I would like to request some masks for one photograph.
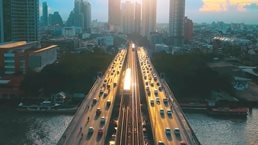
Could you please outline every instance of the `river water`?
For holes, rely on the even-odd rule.
[[[49,114],[29,113],[24,113],[18,112],[12,107],[5,107],[1,106],[0,109],[0,145],[55,145],[68,125],[72,118],[72,115]],[[234,118],[236,119],[223,118],[219,118],[208,116],[204,114],[186,113],[187,118],[192,127],[200,141],[204,145],[258,145],[258,109],[254,109],[251,115],[249,115],[246,119]]]
[[[246,119],[244,118],[233,118],[235,119],[229,118],[225,118],[208,116],[204,114],[185,113],[186,116],[192,128],[193,129],[202,145],[258,145],[258,109],[253,109],[252,113],[248,115]]]
[[[18,112],[12,107],[6,107],[1,106],[0,109],[0,145],[55,145],[68,125],[72,118],[72,115],[43,114],[39,113],[24,113]]]

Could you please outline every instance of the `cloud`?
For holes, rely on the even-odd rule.
[[[258,5],[258,0],[202,0],[203,4],[199,11],[204,12],[222,12],[230,10],[234,10],[240,12],[246,11],[248,7],[246,6],[253,5]]]

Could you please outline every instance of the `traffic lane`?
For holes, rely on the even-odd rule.
[[[158,131],[156,138],[157,141],[160,140],[164,142],[166,145],[166,142],[170,144],[177,144],[177,143],[173,138],[172,136],[168,138],[166,137],[165,132],[165,128],[170,126],[168,124],[167,121],[167,119],[160,116],[160,108],[162,108],[166,110],[167,110],[165,105],[164,107],[162,102],[163,98],[164,97],[159,97],[161,98],[160,100],[160,104],[154,103],[157,104],[153,107],[152,112],[154,112],[155,117],[154,117],[159,124],[161,123],[162,125],[157,126],[156,129],[157,131],[158,129]],[[150,105],[150,98],[152,98],[156,103],[156,97],[153,92],[154,92],[154,89],[156,86],[152,87],[150,87],[151,95],[148,100],[149,100],[149,104],[147,105]],[[155,125],[157,125],[156,122]],[[160,135],[160,137],[157,136]]]
[[[173,143],[179,144],[181,140],[187,141],[186,140],[185,134],[182,133],[182,127],[176,115],[175,114],[171,116],[173,117],[171,118],[170,119],[166,114],[167,118],[165,124],[171,129],[173,138],[175,139],[175,142]],[[167,109],[173,108],[171,109],[174,113],[175,111],[172,105],[170,108],[170,105],[165,105],[163,101],[164,98],[167,98],[165,94],[164,89],[162,90],[164,91],[159,91],[160,103],[160,104],[164,110],[167,115]],[[179,128],[180,130],[180,137],[175,136],[174,132],[173,132],[175,128]],[[153,88],[154,90],[154,88],[158,89],[159,86],[155,84]],[[160,82],[160,80],[158,76],[157,76],[158,78],[158,82]]]
[[[154,93],[153,94],[154,88],[149,89],[153,91],[151,91],[151,96],[149,98],[154,100],[154,106],[152,108],[152,113],[153,111],[155,118],[153,119],[157,121],[154,121],[155,127],[158,131],[156,132],[156,136],[158,133],[159,137],[156,141],[162,141],[166,144],[177,145],[177,143],[174,139],[173,141],[173,132],[171,132],[171,137],[167,137],[165,133],[165,128],[170,128],[170,123],[169,125],[168,119],[166,115],[166,108],[161,104],[163,104],[161,100],[159,104],[158,105],[155,99],[156,97]],[[161,108],[164,109],[164,116],[161,116],[160,111]]]
[[[161,141],[166,145],[174,145],[178,144],[173,140],[172,136],[171,138],[167,138],[166,134],[165,133],[165,128],[167,127],[166,123],[167,125],[166,119],[162,118],[160,115],[160,108],[157,104],[155,105],[150,109],[151,111],[151,120],[154,125],[153,124],[154,128],[154,137],[157,145],[159,141]]]
[[[94,126],[95,130],[94,129],[95,133],[92,135],[91,140],[93,141],[88,141],[87,143],[89,144],[93,142],[95,142],[95,144],[99,142],[99,144],[103,144],[105,139],[105,135],[104,134],[106,134],[108,126],[108,123],[110,119],[111,115],[111,105],[107,110],[106,108],[106,104],[107,100],[111,100],[111,104],[112,103],[114,102],[114,98],[116,90],[114,90],[113,85],[110,85],[110,91],[108,96],[104,98],[102,95],[99,101],[103,103],[98,104],[98,106],[94,108],[101,108],[102,112],[100,116],[97,120],[95,120],[92,126]],[[104,126],[102,127],[98,126],[100,125],[100,119],[103,115],[104,116],[106,120],[106,122]],[[97,132],[99,128],[102,128],[104,132],[103,135],[101,136],[99,136]],[[114,74],[115,78],[113,80],[119,77],[119,75]],[[97,138],[97,140],[93,139],[96,138]],[[93,111],[93,115],[95,114]],[[111,78],[113,77],[111,76],[110,76]]]
[[[85,120],[86,116],[84,115],[79,115],[82,116],[81,118],[76,120],[76,122],[81,122],[79,123],[80,125],[77,124],[74,130],[72,131],[75,133],[72,133],[73,137],[70,137],[73,139],[69,139],[69,143],[67,144],[72,144],[70,143],[74,144],[75,142],[80,141],[81,141],[79,138],[79,141],[78,138],[79,137],[80,139],[81,135],[82,134],[84,134],[82,129],[81,128],[85,129],[83,128],[85,127],[82,127],[85,122]],[[110,66],[109,67],[110,69],[111,67],[114,63],[117,58],[117,56],[112,62]],[[89,105],[87,106],[91,105],[88,103],[91,103],[93,98],[90,99],[92,100],[85,102]],[[104,76],[107,75],[108,72],[106,71]],[[89,95],[92,97],[93,97],[93,95]],[[82,107],[85,108],[86,108],[86,106]],[[103,80],[102,78],[102,82],[103,84]],[[85,112],[85,109],[84,112],[81,113],[81,114]],[[89,98],[88,96],[87,100]],[[83,104],[84,106],[84,103]]]
[[[112,91],[111,89],[110,94],[106,100],[107,103],[107,100],[111,100],[111,104],[112,103],[107,109],[106,105],[104,108],[108,111],[106,113],[105,111],[105,116],[106,120],[104,132],[103,138],[100,144],[104,144],[106,136],[108,129],[108,128],[110,121],[113,108],[116,94],[117,92],[118,87],[113,87],[112,85]],[[118,76],[115,78],[119,78],[119,74]]]
[[[91,119],[90,120],[90,121],[86,127],[86,129],[90,127],[90,126],[94,127],[94,133],[90,139],[88,140],[94,140],[94,136],[95,137],[96,137],[99,127],[100,122],[100,118],[103,116],[107,116],[105,115],[106,113],[105,104],[107,100],[108,96],[114,95],[110,93],[107,97],[104,98],[104,97],[103,93],[101,97],[98,96],[99,93],[97,93],[96,98],[98,97],[99,98],[96,104],[92,107],[95,107],[93,108],[88,116],[90,117],[94,117],[96,114],[96,112],[97,108],[101,108],[101,112],[102,111],[98,118],[94,119],[95,120]],[[89,142],[91,141],[87,141],[85,142]],[[112,89],[113,91],[113,86]],[[106,79],[108,79],[107,77]],[[111,90],[110,92],[112,92]],[[92,141],[94,142],[96,141]]]
[[[103,116],[105,116],[106,119],[106,124],[105,124],[105,127],[103,129],[104,130],[103,138],[101,139],[101,143],[100,144],[104,144],[105,138],[107,132],[107,129],[108,129],[108,125],[110,121],[111,114],[112,112],[111,111],[112,110],[112,106],[109,107],[109,108],[106,108],[106,104],[105,103],[107,102],[107,100],[111,100],[111,103],[113,103],[113,104],[110,105],[114,105],[113,101],[114,102],[114,98],[116,94],[116,91],[117,91],[117,87],[114,88],[113,85],[112,85],[114,82],[113,82],[114,80],[118,80],[119,77],[121,73],[121,70],[119,71],[120,73],[117,75],[117,74],[115,74],[113,76],[110,76],[113,81],[110,82],[108,83],[112,83],[110,84],[111,87],[110,87],[110,92],[109,95],[106,98],[102,98],[104,100],[103,102],[104,102],[104,105],[102,106],[102,110],[105,110],[105,111],[103,111]],[[112,79],[112,77],[114,76],[116,78]],[[122,69],[122,68],[121,68]],[[109,80],[110,80],[110,79]]]
[[[88,135],[88,131],[87,131],[85,143],[83,144],[99,144],[100,140],[101,141],[103,134],[101,135],[100,136],[98,132],[101,127],[102,129],[102,126],[100,124],[100,120],[102,116],[105,116],[106,112],[107,112],[104,107],[106,102],[105,99],[107,98],[102,98],[105,96],[101,96],[99,102],[98,100],[98,105],[97,103],[95,107],[94,107],[89,115],[90,117],[91,115],[90,121],[87,125],[86,129],[87,128],[88,129],[89,127],[93,127],[94,129],[94,131],[92,135]],[[97,108],[100,108],[101,109],[101,113],[98,115],[96,114]],[[104,130],[104,127],[103,128]]]
[[[174,133],[174,129],[178,127],[179,129],[179,127],[176,121],[174,120],[177,118],[172,115],[172,118],[168,117],[167,114],[167,109],[169,109],[169,107],[167,106],[161,101],[160,105],[158,105],[160,110],[162,107],[164,110],[164,117],[160,117],[163,125],[163,130],[164,140],[167,140],[168,143],[173,143],[174,145],[178,145],[180,141],[179,142],[178,137],[176,137]],[[170,128],[171,132],[171,136],[169,137],[166,136],[165,131],[166,128]]]
[[[77,119],[78,120],[74,122],[79,122],[78,124],[76,124],[74,131],[73,129],[71,135],[73,137],[69,137],[69,140],[64,144],[75,144],[73,143],[78,142],[78,138],[81,138],[81,134],[79,133],[81,133],[80,128],[80,126],[82,124],[84,117],[84,116],[85,115],[81,115],[81,117]],[[85,106],[81,108],[83,110],[79,110],[83,112],[80,114],[83,114],[85,111],[86,106]],[[90,96],[93,97],[88,99],[93,100],[94,95],[93,94],[88,96]],[[95,91],[91,92],[89,93],[95,93],[93,92]],[[97,88],[97,90],[95,92],[99,90]],[[80,125],[78,125],[79,124],[80,124]]]

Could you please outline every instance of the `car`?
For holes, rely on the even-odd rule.
[[[99,108],[97,108],[96,113],[97,115],[101,114],[101,109]]]
[[[99,96],[100,96],[104,93],[103,89],[100,89]]]
[[[89,127],[88,131],[88,135],[89,135],[93,134],[94,130],[94,128],[93,127]]]
[[[171,136],[171,129],[170,128],[166,128],[165,131],[166,136]]]
[[[154,76],[154,80],[156,83],[157,80],[157,76]]]
[[[150,91],[147,91],[147,95],[150,96]]]
[[[151,90],[150,89],[147,85],[146,87],[146,90],[147,92]]]
[[[154,106],[154,100],[152,98],[150,101],[151,106]]]
[[[158,145],[165,145],[163,141],[158,141]]]
[[[101,127],[98,131],[98,136],[102,136],[104,132],[104,129],[102,128]]]
[[[156,103],[159,104],[160,104],[160,98],[158,97],[156,97]]]
[[[104,97],[107,97],[109,93],[110,92],[106,91],[105,90]]]
[[[106,120],[105,119],[104,115],[103,117],[101,117],[100,121],[100,125],[104,125]]]
[[[163,98],[163,102],[165,106],[166,105],[167,107],[168,103],[168,99],[167,98]]]
[[[170,117],[172,117],[172,112],[169,108],[167,111],[167,115]]]
[[[176,136],[180,136],[180,129],[178,128],[176,128],[175,127],[174,132]]]
[[[182,141],[181,140],[180,145],[186,145],[188,144],[184,141]]]
[[[111,101],[109,100],[107,100],[106,105],[107,109],[111,104]]]
[[[164,109],[162,108],[160,108],[160,115],[163,116],[164,116]]]
[[[93,104],[96,104],[97,102],[97,98],[93,98]]]
[[[158,90],[156,89],[154,89],[154,92],[155,96],[158,96]]]

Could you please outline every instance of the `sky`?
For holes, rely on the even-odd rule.
[[[258,24],[258,0],[186,0],[186,16],[193,20],[196,23],[210,23],[214,21],[223,21],[229,23],[239,23],[254,24]],[[49,12],[52,13],[55,11],[58,11],[64,20],[67,20],[70,12],[74,6],[74,0],[40,0],[40,8],[43,1],[47,1],[49,8]],[[92,19],[96,19],[102,22],[107,22],[108,16],[108,0],[89,0],[92,6]],[[168,23],[169,15],[169,0],[157,0],[158,5],[157,8],[157,23]],[[140,0],[135,0],[138,1]]]

